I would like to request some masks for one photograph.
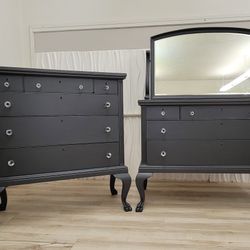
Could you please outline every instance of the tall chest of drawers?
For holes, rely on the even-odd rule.
[[[19,184],[103,175],[110,175],[110,189],[112,194],[117,194],[115,187],[115,178],[122,179],[123,186],[121,195],[124,211],[131,211],[131,206],[125,201],[130,187],[131,180],[124,162],[123,115],[123,102],[122,81],[127,75],[123,74],[84,72],[12,68],[0,67],[0,184],[1,200],[0,209],[5,211],[7,203],[7,196],[6,187]]]
[[[171,98],[162,100],[145,100],[138,102],[141,106],[142,112],[141,127],[142,125],[142,160],[136,180],[137,187],[140,194],[141,200],[137,206],[136,211],[140,212],[143,210],[147,180],[153,173],[162,173],[166,172],[171,173],[250,173],[250,102],[249,98],[242,98],[213,99],[181,98],[175,99]]]

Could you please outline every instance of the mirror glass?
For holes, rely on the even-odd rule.
[[[216,32],[212,33],[196,33],[179,35],[156,40],[153,42],[154,56],[154,95],[158,96],[167,95],[223,95],[250,94],[250,36],[246,34],[222,32]]]

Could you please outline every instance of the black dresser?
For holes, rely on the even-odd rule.
[[[1,67],[0,72],[0,185],[1,199],[0,210],[5,210],[7,203],[6,187],[13,185],[55,180],[106,175],[110,175],[110,188],[112,196],[118,193],[115,188],[115,178],[121,179],[123,184],[121,197],[123,205],[125,211],[131,211],[131,206],[126,201],[131,182],[127,167],[124,164],[123,112],[123,87],[122,82],[126,74],[49,70],[13,68]]]
[[[141,119],[142,137],[141,141],[142,153],[141,165],[136,179],[136,183],[140,196],[140,200],[135,211],[139,212],[143,211],[148,178],[154,173],[250,173],[250,64],[249,55],[250,31],[246,29],[230,28],[213,28],[199,28],[174,31],[158,35],[151,38],[151,50],[148,54],[147,67],[148,78],[146,83],[147,89],[145,100],[139,101],[141,108]]]

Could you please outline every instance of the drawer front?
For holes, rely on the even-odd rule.
[[[250,105],[242,105],[234,106],[230,105],[228,106],[189,106],[181,107],[181,119],[184,120],[207,120],[226,119],[250,119]]]
[[[119,165],[119,145],[115,143],[107,143],[103,144],[96,144],[74,145],[64,146],[33,148],[9,149],[8,150],[0,149],[0,177],[15,176],[54,172],[96,168],[101,167]]]
[[[19,118],[15,117],[7,118],[0,118],[0,148],[23,147],[56,145],[71,144],[85,143],[108,142],[118,142],[119,136],[118,117],[110,116],[97,117],[87,116],[66,116],[62,117],[59,116],[55,117],[30,117]]]
[[[94,79],[94,90],[95,94],[117,94],[118,92],[118,82],[115,80],[107,80],[99,79],[101,80],[96,79],[95,81]]]
[[[250,140],[238,140],[204,141],[199,140],[187,141],[172,141],[165,142],[163,141],[149,141],[147,147],[147,163],[150,165],[192,165],[196,165],[200,166],[205,165],[250,165],[249,149],[250,150]]]
[[[147,114],[147,120],[179,120],[179,107],[177,106],[157,106],[153,107],[147,107],[146,116]]]
[[[23,90],[23,80],[22,76],[16,76],[4,75],[0,75],[0,92],[7,92],[11,91],[22,92]]]
[[[78,93],[93,93],[93,79],[77,78],[69,78],[47,77],[32,76],[28,77],[24,77],[24,83],[25,91],[30,92],[59,92]]]
[[[250,120],[214,120],[212,121],[147,121],[147,138],[150,140],[185,139],[250,139]]]
[[[59,94],[53,93],[41,94],[24,93],[20,94],[14,93],[0,93],[0,116],[30,116],[43,115],[47,116],[56,115],[118,115],[118,96],[99,95],[87,94],[82,95],[80,94]],[[6,103],[9,105],[6,108]]]

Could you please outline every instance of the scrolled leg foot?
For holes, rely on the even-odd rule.
[[[0,186],[0,197],[1,201],[0,206],[0,211],[5,211],[7,206],[7,193],[6,188],[1,188]]]
[[[112,195],[117,195],[118,193],[116,189],[115,188],[115,183],[116,177],[114,175],[110,175],[110,191]]]
[[[127,197],[131,184],[131,178],[129,174],[118,174],[114,176],[122,181],[122,188],[121,199],[123,206],[124,211],[127,212],[132,211],[132,207],[131,206],[127,201]]]

